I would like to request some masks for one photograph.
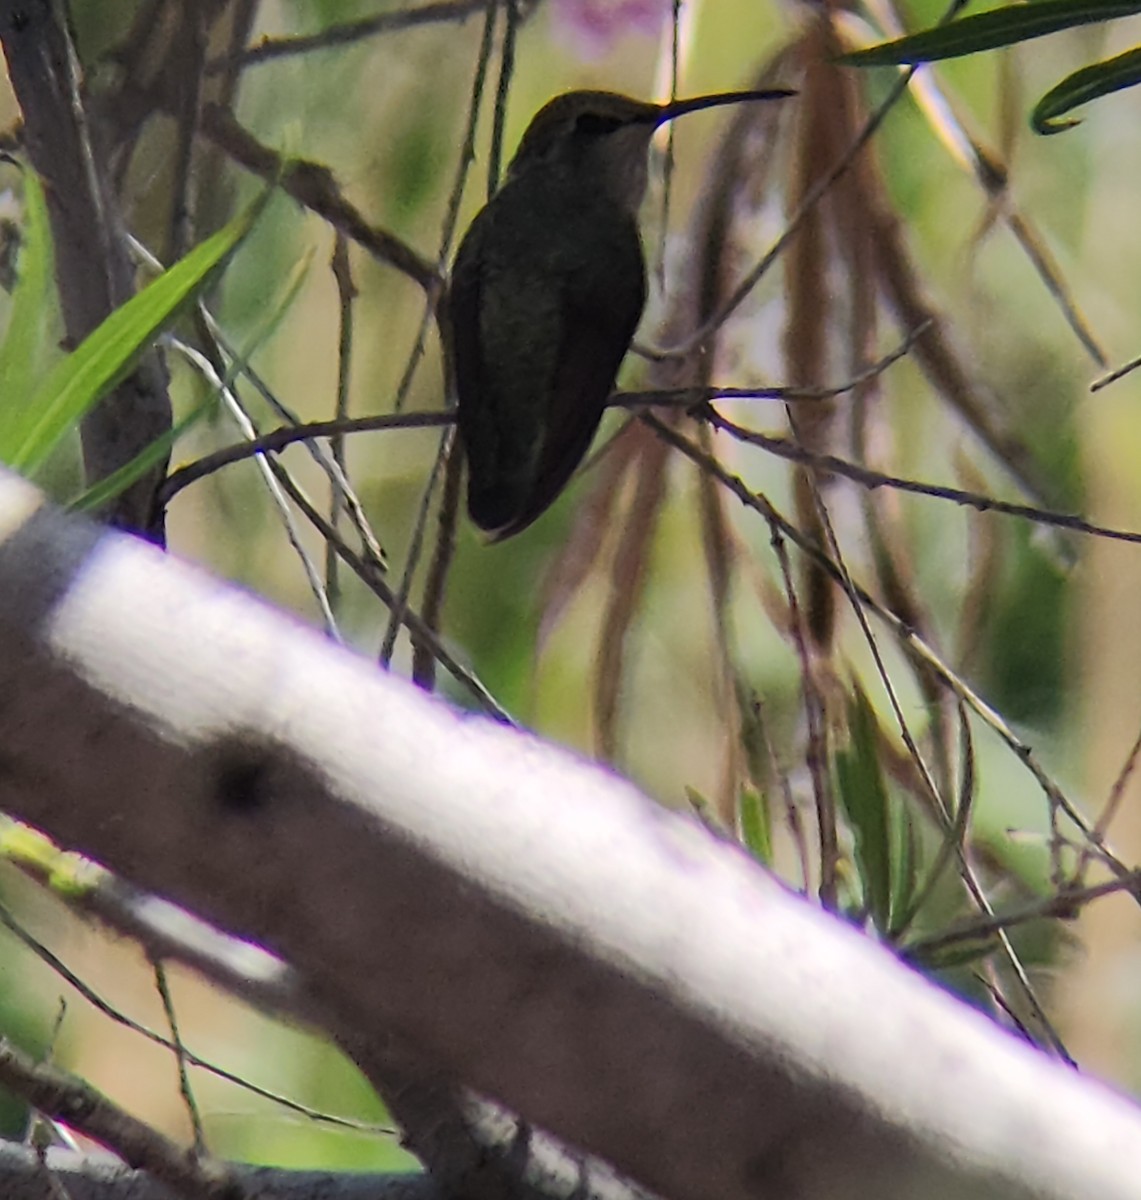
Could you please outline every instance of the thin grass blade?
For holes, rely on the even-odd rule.
[[[52,292],[53,252],[48,214],[42,185],[34,171],[26,170],[24,174],[25,219],[18,262],[17,282],[13,291],[11,313],[4,341],[0,346],[0,445],[6,444],[9,434],[28,411],[35,385],[38,366],[44,362],[43,352],[50,320],[56,309]]]

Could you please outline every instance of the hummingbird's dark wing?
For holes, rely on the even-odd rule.
[[[596,433],[619,370],[637,328],[645,302],[644,265],[636,231],[632,229],[633,239],[623,247],[627,252],[623,270],[616,268],[603,276],[587,271],[568,279],[562,295],[564,318],[545,425],[526,500],[516,520],[496,532],[496,539],[516,534],[542,514],[558,497],[585,456]]]
[[[644,305],[645,283],[641,250],[634,218],[588,192],[569,197],[564,190],[522,189],[509,183],[474,221],[459,250],[453,270],[449,302],[460,433],[468,459],[468,509],[474,522],[498,539],[522,531],[553,502],[588,449]]]
[[[454,263],[449,287],[448,312],[457,402],[458,426],[468,465],[468,508],[473,522],[491,533],[509,524],[518,515],[529,487],[542,407],[536,403],[537,382],[550,372],[551,340],[545,331],[557,325],[554,296],[532,269],[525,239],[512,234],[526,218],[515,211],[509,186],[475,218],[461,244]]]

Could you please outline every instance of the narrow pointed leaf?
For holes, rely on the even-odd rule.
[[[17,429],[0,446],[0,459],[26,473],[35,472],[65,435],[101,398],[128,374],[135,362],[187,302],[195,296],[244,239],[269,197],[266,191],[246,211],[186,255],[112,313],[68,357],[56,366],[39,387]]]
[[[1141,12],[1141,3],[1115,0],[1033,0],[969,16],[929,30],[844,55],[839,61],[859,66],[913,64],[958,57],[1021,42],[1078,26],[1129,16]]]
[[[16,427],[27,410],[32,397],[37,366],[43,361],[43,348],[49,319],[54,310],[52,292],[53,249],[46,203],[41,183],[33,170],[26,170],[23,175],[25,216],[10,318],[3,343],[0,347],[0,443],[4,440],[6,432]]]
[[[969,717],[961,701],[958,712],[960,725],[960,781],[958,803],[953,820],[947,829],[923,885],[911,889],[911,898],[906,908],[893,909],[893,935],[902,935],[935,890],[948,864],[956,858],[964,855],[967,835],[973,810],[977,783],[977,768]]]
[[[915,829],[909,812],[904,806],[897,806],[889,815],[890,820],[889,831],[891,842],[892,881],[890,906],[893,932],[898,915],[909,911],[917,890],[918,882],[919,856]]]
[[[1080,123],[1077,119],[1060,119],[1066,113],[1081,105],[1103,96],[1141,83],[1141,47],[1137,47],[1113,58],[1089,66],[1071,74],[1044,95],[1031,113],[1031,123],[1036,132],[1043,134],[1059,133]]]
[[[849,744],[835,755],[835,763],[839,794],[855,840],[855,856],[864,894],[864,901],[878,930],[885,932],[889,929],[893,871],[888,811],[888,795],[878,755],[877,724],[873,709],[865,693],[858,686],[849,704]]]
[[[70,507],[80,511],[95,511],[108,503],[159,463],[165,460],[176,441],[203,416],[213,411],[221,394],[221,389],[215,390],[174,427],[148,445],[132,460],[71,500]],[[313,260],[313,253],[311,249],[296,264],[273,303],[269,305],[264,317],[239,354],[229,365],[221,382],[221,388],[228,388],[243,371],[257,350],[274,334],[293,305],[307,276]]]
[[[771,821],[771,814],[766,798],[750,786],[741,789],[739,800],[739,816],[742,839],[747,849],[757,860],[766,865],[771,865],[773,860]]]
[[[71,501],[69,507],[78,511],[96,511],[114,499],[161,462],[165,461],[176,441],[197,421],[213,409],[218,397],[214,394],[198,405],[182,421],[147,445],[140,453],[127,463],[82,492]]]

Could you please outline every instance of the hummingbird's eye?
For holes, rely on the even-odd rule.
[[[574,129],[576,133],[592,136],[603,136],[613,133],[622,126],[623,121],[615,117],[593,112],[584,112],[577,117],[574,124]]]

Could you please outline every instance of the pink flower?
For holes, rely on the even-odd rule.
[[[614,42],[630,32],[648,36],[656,35],[669,17],[672,7],[670,0],[556,0],[553,6],[554,18],[559,28],[574,43],[574,47],[583,58],[597,58],[608,52]]]

